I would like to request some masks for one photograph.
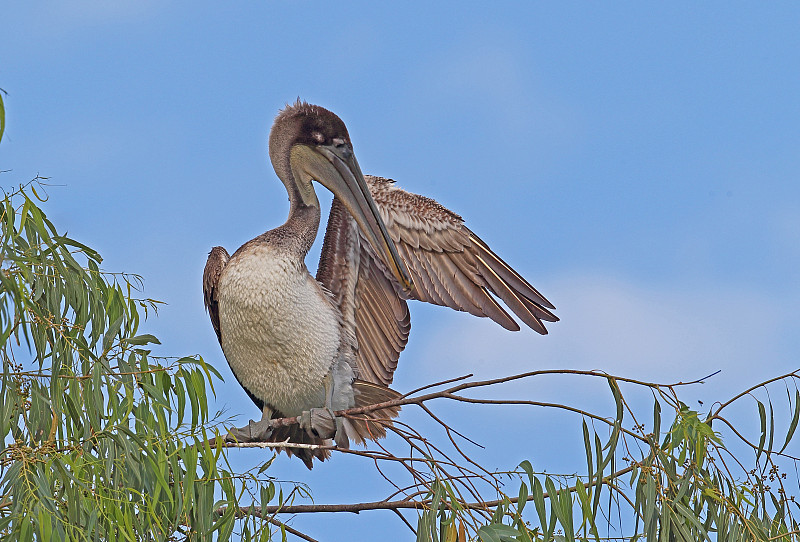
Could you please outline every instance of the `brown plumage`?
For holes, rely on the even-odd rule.
[[[542,321],[555,322],[559,319],[549,310],[555,307],[522,277],[492,251],[481,239],[465,226],[462,218],[430,198],[402,190],[390,179],[365,175],[366,181],[384,223],[415,285],[411,291],[403,291],[363,237],[354,221],[337,198],[333,201],[316,279],[333,293],[348,321],[353,322],[358,347],[356,356],[359,379],[386,385],[391,384],[400,353],[406,347],[410,330],[410,316],[406,300],[414,299],[448,307],[482,317],[488,317],[510,331],[519,331],[519,325],[494,297],[500,298],[521,321],[542,335],[548,333]]]
[[[544,321],[555,322],[554,306],[465,226],[461,217],[427,197],[405,192],[388,179],[362,175],[354,156],[346,126],[336,115],[322,108],[297,101],[278,116],[270,136],[270,159],[289,196],[291,207],[288,222],[245,243],[231,257],[222,246],[211,249],[203,277],[204,299],[213,327],[237,380],[263,413],[262,421],[230,432],[236,438],[263,435],[265,440],[316,444],[327,443],[325,424],[269,429],[269,419],[328,409],[361,407],[393,400],[400,395],[388,388],[410,333],[409,298],[428,302],[490,318],[511,331],[520,330],[518,323],[498,302],[499,298],[524,324],[545,335]],[[342,447],[350,438],[358,443],[385,437],[385,426],[398,414],[399,408],[387,408],[341,422],[335,439]],[[318,231],[320,211],[312,180],[324,185],[335,193],[315,282],[309,275],[303,261]],[[298,455],[310,469],[313,457],[323,460],[329,456],[328,450],[284,449],[290,455]],[[318,394],[324,383],[326,400]]]

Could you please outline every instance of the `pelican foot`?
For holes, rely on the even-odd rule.
[[[337,431],[337,420],[332,410],[328,408],[313,408],[307,411],[303,411],[299,417],[299,423],[300,427],[313,437],[325,439],[333,438]]]
[[[267,442],[271,436],[273,432],[269,419],[263,419],[258,421],[250,420],[247,426],[240,428],[230,428],[225,442]]]

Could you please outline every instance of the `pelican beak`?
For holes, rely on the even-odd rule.
[[[306,147],[323,156],[329,165],[322,174],[314,175],[314,179],[323,185],[339,198],[354,218],[374,250],[389,268],[402,287],[408,291],[413,290],[413,282],[381,217],[353,152],[349,145]]]

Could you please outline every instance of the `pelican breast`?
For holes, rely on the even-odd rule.
[[[249,244],[231,258],[219,279],[219,313],[223,351],[238,379],[255,396],[265,398],[270,405],[287,416],[295,416],[312,407],[325,407],[324,380],[337,356],[340,340],[340,315],[328,299],[328,295],[311,276],[303,262],[267,244]]]

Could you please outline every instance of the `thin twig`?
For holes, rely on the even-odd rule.
[[[711,416],[709,416],[709,420],[715,419],[722,410],[740,398],[759,388],[764,387],[773,382],[789,378],[800,378],[800,370],[795,370],[795,371],[776,377],[770,379],[753,386],[743,391],[724,403],[721,404]]]
[[[287,524],[277,519],[272,516],[265,516],[264,519],[270,523],[278,527],[283,529],[297,537],[307,541],[308,542],[320,542],[315,539],[298,530],[293,528]]]
[[[424,500],[401,499],[393,501],[378,501],[358,503],[296,505],[280,505],[240,507],[238,514],[262,516],[272,514],[334,513],[346,512],[351,513],[374,510],[394,510],[411,509],[424,510],[430,506],[430,501]],[[503,503],[519,503],[519,497],[505,497],[497,500],[474,502],[464,502],[459,504],[464,508],[472,510],[482,510],[495,507]],[[609,483],[609,481],[632,471],[635,467],[631,465],[584,486],[589,487]],[[217,514],[222,515],[227,508],[223,506],[217,509]],[[558,490],[572,492],[576,491],[576,486]],[[529,495],[525,501],[533,501],[535,496]],[[543,492],[543,498],[551,498],[548,492]]]
[[[469,374],[453,378],[430,384],[422,386],[404,394],[401,398],[405,398],[424,390],[429,389],[447,384],[464,380],[471,377],[475,374],[471,373]]]

